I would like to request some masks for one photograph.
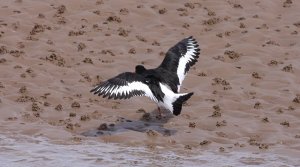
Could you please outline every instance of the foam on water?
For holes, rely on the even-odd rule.
[[[155,151],[140,147],[127,147],[109,143],[102,143],[94,141],[90,141],[69,145],[52,143],[48,139],[40,137],[34,138],[19,135],[15,136],[0,134],[0,167],[22,167],[26,166],[35,167],[48,167],[55,166],[66,167],[70,166],[74,167],[119,166],[271,166],[296,166],[300,164],[300,160],[293,158],[280,155],[264,153],[256,154],[245,152],[233,152],[221,154],[217,152],[213,152],[209,151],[205,152],[191,152],[187,154],[183,153],[179,153],[158,148]]]

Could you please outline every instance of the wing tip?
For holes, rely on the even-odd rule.
[[[199,45],[197,41],[193,36],[188,36],[190,37],[186,38],[188,41],[188,46],[191,46],[195,48],[199,48]]]
[[[96,91],[98,88],[98,86],[94,87],[94,88],[90,90],[91,93]]]
[[[91,88],[90,93],[93,93],[94,95],[99,94],[101,93],[100,88],[101,90],[101,86],[99,85],[95,86],[92,90]]]

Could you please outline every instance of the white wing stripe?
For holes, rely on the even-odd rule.
[[[129,84],[124,86],[114,85],[104,85],[104,87],[102,87],[98,88],[95,92],[101,93],[102,92],[107,95],[112,96],[114,95],[119,97],[123,95],[127,96],[131,94],[132,92],[136,91],[140,91],[145,92],[145,96],[149,97],[152,100],[156,102],[158,102],[158,100],[157,100],[148,86],[148,85],[145,84],[141,82],[135,81],[134,82],[128,83]],[[143,96],[140,94],[138,94],[138,96]]]
[[[180,84],[182,84],[182,80],[183,82],[185,76],[185,72],[186,64],[194,59],[194,53],[195,49],[189,49],[185,55],[180,58],[177,70],[177,74],[179,78]]]
[[[118,96],[119,90],[120,90],[120,86],[118,86],[110,93],[113,94],[114,94]]]
[[[139,82],[133,82],[129,84],[128,87],[130,88],[134,88],[131,90],[141,90],[145,92],[145,96],[149,97],[150,99],[156,102],[158,102],[158,101],[154,96],[150,89],[146,84]]]
[[[110,87],[108,86],[104,87],[104,90],[102,91],[107,92]]]
[[[180,86],[184,78],[184,71],[186,63],[186,61],[185,57],[181,57],[183,58],[180,58],[177,70],[177,74],[179,79]]]
[[[112,93],[113,89],[114,91],[115,85],[114,85],[112,86],[108,89],[109,94],[110,93]]]
[[[96,88],[98,89],[94,91],[97,92],[102,88],[100,87],[98,88]]]
[[[177,71],[177,73],[179,80],[180,85],[178,87],[178,93],[180,90],[180,86],[182,83],[186,75],[185,71],[187,63],[191,62],[196,59],[195,58],[194,56],[196,56],[197,52],[197,43],[194,42],[197,42],[193,39],[189,39],[189,41],[187,43],[187,52],[183,55],[182,56],[179,60]]]

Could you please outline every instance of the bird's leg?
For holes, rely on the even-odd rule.
[[[157,117],[159,120],[162,116],[162,113],[160,107],[158,107],[158,113]]]

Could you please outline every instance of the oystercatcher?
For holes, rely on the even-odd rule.
[[[160,111],[160,107],[167,109],[177,116],[181,113],[183,103],[189,99],[194,93],[179,93],[183,81],[190,67],[194,65],[199,57],[200,51],[197,41],[191,36],[184,39],[168,50],[164,59],[158,68],[148,69],[141,65],[137,65],[135,68],[135,72],[128,72],[122,73],[113,78],[99,84],[90,91],[100,96],[116,99],[127,99],[136,96],[146,96],[157,103],[159,113]]]

